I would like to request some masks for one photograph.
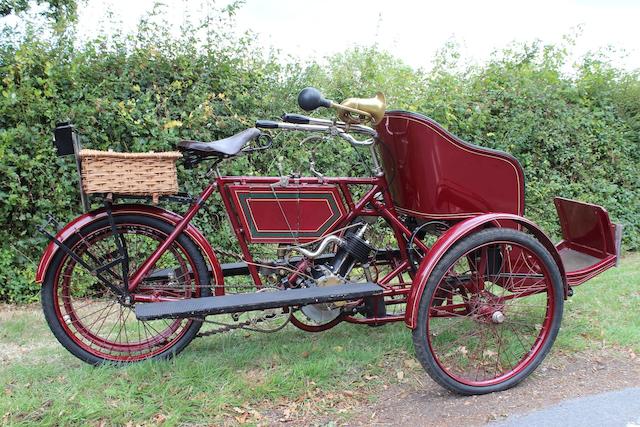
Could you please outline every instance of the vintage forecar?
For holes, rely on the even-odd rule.
[[[84,214],[62,227],[53,219],[39,229],[51,239],[37,269],[45,317],[56,338],[75,356],[90,364],[123,363],[170,357],[182,351],[195,337],[236,330],[275,331],[289,323],[308,332],[324,331],[342,322],[375,326],[402,320],[412,332],[416,355],[425,370],[438,384],[461,394],[479,394],[508,389],[526,378],[548,354],[560,327],[564,300],[572,295],[573,288],[618,263],[622,227],[612,224],[604,208],[563,198],[554,199],[564,239],[555,245],[537,225],[525,218],[524,173],[518,161],[507,153],[476,146],[458,139],[429,118],[407,111],[385,111],[384,95],[368,99],[350,98],[339,104],[324,98],[316,89],[306,88],[298,96],[299,107],[308,112],[323,106],[339,110],[335,121],[288,113],[279,121],[258,121],[255,127],[216,142],[181,141],[177,153],[116,153],[81,149],[78,137],[69,123],[58,126],[55,140],[59,155],[75,154],[79,173]],[[220,176],[217,165],[234,157],[270,148],[273,136],[285,131],[303,132],[305,147],[310,153],[324,141],[345,141],[370,156],[371,174],[365,177],[328,177],[316,170],[314,157],[310,155],[310,176],[289,175],[276,177]],[[237,240],[237,248],[214,248],[191,221],[212,196],[221,202]],[[175,162],[181,156],[188,168],[207,162],[209,169],[202,193],[197,198],[178,192]],[[162,203],[185,203],[182,216],[157,206]],[[90,199],[103,205],[89,212]],[[219,263],[219,256],[234,262]]]

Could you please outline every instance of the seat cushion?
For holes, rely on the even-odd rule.
[[[249,128],[230,137],[216,141],[206,142],[187,140],[180,141],[178,145],[179,149],[183,151],[188,151],[198,155],[227,157],[237,155],[247,143],[257,138],[261,133],[257,128]]]

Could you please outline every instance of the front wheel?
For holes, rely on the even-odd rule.
[[[466,395],[496,392],[512,387],[530,375],[542,361],[551,348],[559,329],[563,311],[563,282],[558,268],[551,255],[540,242],[525,233],[511,229],[496,228],[484,230],[466,237],[452,247],[437,264],[429,278],[420,301],[417,326],[413,332],[413,341],[418,359],[432,378],[447,389]]]
[[[91,364],[134,362],[154,358],[166,358],[178,353],[195,337],[203,322],[196,319],[163,319],[151,321],[140,321],[135,317],[134,303],[127,303],[110,288],[98,280],[63,250],[58,250],[47,271],[41,292],[41,299],[45,317],[52,331],[60,343],[76,357]],[[196,298],[210,295],[210,274],[201,253],[190,239],[182,233],[162,256],[146,279],[131,293],[132,301],[136,296],[168,299]],[[129,258],[129,272],[133,273],[168,236],[174,227],[157,219],[139,215],[120,215],[114,217],[117,233],[121,236]],[[65,245],[93,268],[107,264],[118,257],[118,249],[108,220],[104,218],[82,228],[65,241]],[[122,270],[115,265],[104,273],[115,287],[123,287]]]

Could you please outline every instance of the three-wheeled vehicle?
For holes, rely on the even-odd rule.
[[[562,198],[554,199],[564,240],[555,245],[538,226],[525,217],[524,171],[510,154],[465,143],[425,116],[405,111],[386,111],[384,95],[366,99],[352,97],[339,104],[324,98],[316,89],[306,88],[297,97],[301,109],[336,108],[339,116],[331,120],[286,113],[280,121],[258,121],[255,127],[216,142],[180,141],[177,153],[118,153],[83,150],[71,124],[58,126],[55,140],[59,154],[75,154],[85,214],[51,232],[52,221],[39,229],[51,239],[39,264],[36,280],[42,284],[42,304],[47,321],[57,340],[73,354],[89,364],[122,363],[170,357],[183,350],[194,337],[243,329],[272,332],[289,323],[308,332],[323,331],[344,322],[374,326],[401,321],[412,331],[417,359],[437,383],[461,394],[478,394],[508,389],[527,377],[548,354],[560,327],[564,300],[572,295],[573,288],[616,264],[620,251],[621,227],[613,225],[603,207]],[[310,152],[310,176],[295,174],[274,177],[220,176],[218,164],[252,152],[257,156],[272,145],[272,135],[292,131],[306,135],[304,150]],[[371,156],[369,177],[327,177],[315,168],[314,146],[343,140]],[[192,223],[193,219],[213,194],[226,211],[237,248],[214,248]],[[180,156],[188,168],[207,163],[209,171],[203,192],[196,197],[178,192],[175,163]],[[187,205],[182,215],[157,206],[165,201]],[[89,212],[90,198],[104,205]],[[220,264],[219,255],[231,260]]]

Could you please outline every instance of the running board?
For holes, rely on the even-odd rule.
[[[358,283],[341,285],[273,291],[237,294],[153,303],[136,304],[135,309],[136,317],[140,320],[150,320],[168,318],[186,318],[228,313],[233,313],[329,302],[353,300],[382,294],[383,288],[373,283]]]

